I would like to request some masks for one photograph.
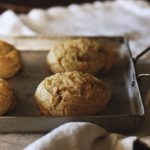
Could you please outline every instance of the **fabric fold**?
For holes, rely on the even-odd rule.
[[[150,148],[150,138],[148,137],[140,138],[140,139],[135,136],[132,136],[126,137],[122,135],[115,133],[110,133],[108,132],[104,129],[103,128],[91,123],[81,122],[70,122],[72,123],[67,123],[58,127],[51,132],[34,142],[25,148],[24,150],[60,150],[58,149],[65,150],[148,150],[143,148]],[[137,148],[142,148],[140,149]]]

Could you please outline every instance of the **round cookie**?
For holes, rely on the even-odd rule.
[[[3,41],[0,41],[0,78],[9,78],[15,75],[17,72],[21,67],[21,59],[19,53],[14,46],[11,45]]]
[[[11,110],[15,107],[16,103],[13,92],[8,82],[0,78],[0,115],[2,115]]]
[[[51,49],[47,56],[47,60],[48,68],[54,73],[69,71],[78,71],[86,73],[95,74],[102,69],[103,69],[106,60],[105,57],[106,54],[102,47],[102,46],[98,40],[89,38],[75,38],[71,39],[68,39],[58,43],[56,46]]]
[[[78,71],[74,71],[72,72],[58,73],[49,77],[45,78],[39,85],[35,93],[35,98],[37,105],[41,112],[43,114],[47,116],[51,115],[52,116],[76,116],[89,115],[93,115],[97,114],[101,112],[108,102],[111,96],[111,92],[106,83],[86,73],[76,72]]]

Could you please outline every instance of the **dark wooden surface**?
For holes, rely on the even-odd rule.
[[[6,10],[9,9],[11,9],[18,13],[26,13],[30,11],[31,9],[36,8],[48,8],[54,6],[67,6],[67,5],[75,3],[75,4],[79,4],[87,2],[93,2],[96,0],[74,0],[76,1],[72,0],[0,0],[0,13],[1,13]],[[99,0],[102,1],[114,1],[112,0]],[[150,2],[150,0],[146,0],[146,1]]]
[[[4,10],[11,9],[15,11],[16,12],[21,13],[25,13],[29,11],[33,8],[46,8],[54,6],[66,6],[73,3],[78,3],[76,4],[88,2],[92,2],[95,0],[75,0],[77,1],[69,0],[0,0],[0,12],[3,12]],[[103,1],[105,0],[101,0]]]

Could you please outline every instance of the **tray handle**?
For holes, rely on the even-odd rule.
[[[150,47],[149,47],[144,50],[134,58],[134,59],[135,67],[140,58],[148,52],[150,51]],[[150,77],[150,74],[148,73],[143,73],[138,75],[138,79],[140,82],[142,78],[145,78]]]
[[[141,57],[145,54],[150,51],[150,47],[149,47],[144,50],[134,58],[134,59],[135,65]]]
[[[148,52],[150,51],[150,47],[149,47],[144,50],[134,58],[133,59],[133,60],[136,68],[137,65],[137,61],[138,62],[140,58]],[[150,78],[150,73],[142,73],[138,75],[137,74],[137,78],[140,85],[141,85],[141,80],[144,78]],[[147,105],[148,106],[150,102],[149,101],[146,97],[145,101],[143,101],[143,102],[145,106],[145,110]],[[141,87],[140,86],[140,88],[141,88]],[[143,95],[143,94],[142,93],[142,95]]]

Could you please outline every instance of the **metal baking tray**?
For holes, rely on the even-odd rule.
[[[17,75],[12,78],[8,80],[13,88],[14,90],[18,105],[16,109],[10,113],[4,116],[0,117],[0,132],[46,132],[51,130],[62,124],[69,122],[89,122],[94,123],[103,127],[110,131],[120,132],[137,130],[141,125],[144,119],[145,111],[138,80],[136,69],[135,62],[139,57],[137,59],[133,59],[127,40],[122,37],[96,37],[104,44],[109,45],[114,47],[120,57],[118,59],[112,70],[108,73],[103,75],[104,74],[97,75],[97,77],[105,81],[111,86],[112,96],[110,101],[102,114],[93,116],[73,117],[47,117],[41,116],[35,104],[34,99],[34,94],[37,87],[40,82],[46,77],[53,74],[47,69],[46,60],[46,56],[51,47],[59,41],[69,37],[58,38],[54,37],[45,38],[43,37],[4,37],[0,39],[2,39],[7,41],[16,45],[17,48],[22,50],[21,53],[23,64],[23,68]],[[88,37],[91,38],[96,38],[94,37]]]

